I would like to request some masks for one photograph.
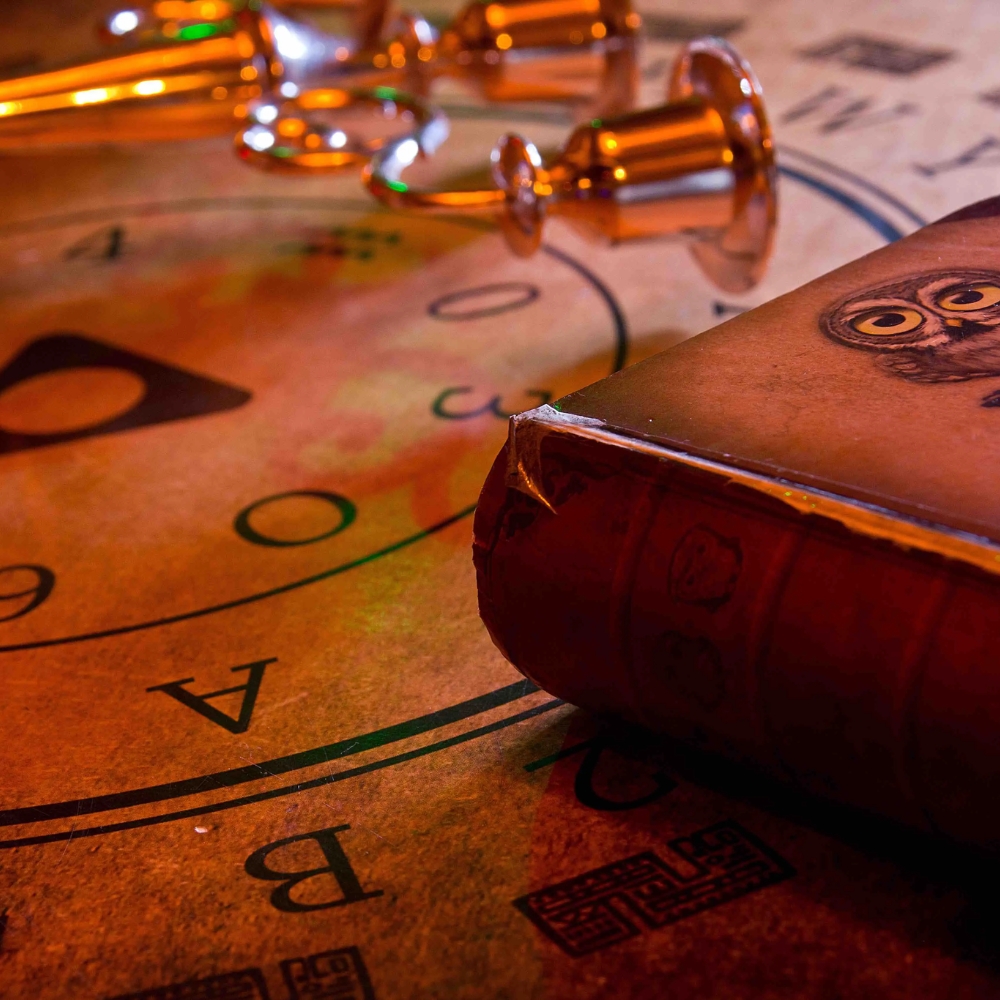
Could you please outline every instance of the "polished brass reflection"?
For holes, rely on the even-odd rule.
[[[297,93],[308,80],[330,76],[350,57],[353,43],[329,36],[289,18],[257,0],[241,3],[218,0],[164,0],[153,7],[154,13],[191,14],[194,19],[176,18],[173,37],[158,44],[131,47],[103,58],[44,72],[0,81],[0,148],[7,149],[86,142],[188,138],[232,131],[247,114],[249,102],[265,93]],[[109,23],[123,35],[142,26],[135,11],[119,11]],[[217,15],[213,21],[196,20],[207,12]]]
[[[426,22],[404,18],[395,38],[377,52],[361,52],[353,61],[358,70],[377,75],[380,82],[390,82],[384,74],[394,72],[393,82],[419,91],[439,76],[459,79],[490,101],[547,101],[575,103],[589,116],[626,110],[633,103],[636,85],[634,40],[641,21],[627,0],[488,0],[467,5],[438,37],[428,33]]]
[[[329,65],[327,78],[312,83],[359,87],[392,86],[426,96],[434,80],[444,77],[459,79],[490,101],[549,101],[573,104],[586,117],[620,112],[632,106],[636,90],[635,35],[641,21],[625,0],[474,0],[439,34],[421,15],[401,14],[387,27],[388,0],[364,0],[356,8],[356,40],[344,40],[336,49],[336,62]],[[117,10],[101,23],[103,38],[161,44],[197,33],[220,32],[233,23],[237,0],[158,0],[149,7]],[[311,0],[314,7],[342,6],[343,0]]]
[[[674,65],[666,105],[577,127],[558,156],[545,164],[533,144],[516,135],[502,136],[491,156],[495,188],[475,191],[420,191],[402,181],[402,174],[420,152],[404,139],[387,144],[366,167],[366,183],[377,198],[394,208],[496,214],[513,251],[526,257],[538,248],[546,216],[559,214],[588,232],[615,242],[672,235],[687,236],[693,254],[708,277],[723,290],[744,291],[761,279],[770,255],[776,218],[776,174],[773,144],[759,84],[750,67],[727,42],[709,37],[687,44]]]
[[[372,42],[381,33],[389,0],[362,0],[359,38],[332,37],[289,17],[260,0],[157,0],[148,6],[118,9],[101,23],[104,36],[125,44],[108,57],[0,82],[0,149],[96,142],[187,138],[227,132],[245,118],[252,100],[271,94],[290,99],[309,86],[361,87],[394,86],[424,95],[435,78],[449,76],[471,81],[488,99],[568,101],[589,118],[630,107],[635,87],[633,37],[639,21],[625,0],[506,0],[470,4],[440,36],[419,16],[398,17],[386,42]]]
[[[260,4],[253,4],[246,0],[155,0],[151,2],[115,10],[101,19],[97,27],[99,37],[106,43],[155,45],[222,34],[235,28],[235,15],[245,8],[262,10]],[[341,62],[345,57],[342,50],[352,53],[360,49],[370,49],[378,45],[385,31],[389,9],[389,0],[268,0],[267,7],[274,9],[309,7],[322,10],[335,9],[348,11],[352,15],[353,29],[349,38],[337,38],[335,48],[341,49]]]
[[[247,124],[236,134],[235,143],[238,155],[251,164],[265,169],[286,170],[335,171],[364,164],[391,141],[409,143],[417,155],[431,155],[449,133],[446,115],[418,98],[392,89],[313,88],[280,103],[260,101],[251,106]],[[370,137],[348,125],[346,111],[362,109],[377,112],[379,134]],[[396,133],[392,140],[383,131],[390,128]]]

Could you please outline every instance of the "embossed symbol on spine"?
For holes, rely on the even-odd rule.
[[[0,372],[0,455],[235,409],[252,398],[249,392],[76,333],[56,333],[37,339],[22,349]]]
[[[795,874],[793,867],[735,821],[724,821],[668,843],[670,859],[666,862],[651,851],[640,853],[556,884],[513,901],[515,906],[570,956],[583,956],[639,935],[643,929],[653,929],[675,923],[787,879]]]
[[[688,700],[696,703],[706,711],[713,711],[721,702],[725,692],[725,675],[719,652],[707,638],[688,636],[676,631],[668,631],[648,641],[647,646],[647,656],[650,662],[655,665],[677,694]]]
[[[738,540],[724,537],[707,526],[699,525],[690,529],[683,535],[674,551],[669,568],[669,591],[672,598],[680,602],[704,606],[715,611],[732,597],[742,569],[742,553]]]

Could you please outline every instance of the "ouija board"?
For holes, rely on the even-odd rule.
[[[597,246],[554,221],[536,258],[512,258],[491,226],[379,210],[352,175],[298,178],[259,174],[236,161],[228,138],[3,155],[0,166],[0,993],[6,998],[220,998],[593,997],[1000,997],[994,885],[978,862],[856,818],[831,813],[587,716],[527,683],[494,649],[477,615],[469,531],[479,489],[513,412],[558,397],[895,239],[956,207],[996,193],[1000,147],[1000,27],[992,4],[748,2],[673,2],[643,7],[642,102],[657,103],[679,43],[707,31],[728,36],[752,62],[766,91],[780,149],[781,223],[772,270],[744,297],[716,293],[678,243]],[[510,127],[554,148],[571,125],[567,110],[551,105],[488,106],[451,84],[438,92],[454,130],[436,163],[441,177],[481,169],[495,136]],[[6,5],[0,64],[11,73],[92,48],[93,4]]]

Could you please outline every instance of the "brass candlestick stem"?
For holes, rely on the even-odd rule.
[[[491,157],[495,188],[477,191],[423,191],[408,186],[401,176],[421,152],[407,137],[392,141],[376,154],[364,172],[373,195],[394,208],[496,214],[513,251],[526,256],[537,250],[546,217],[561,215],[585,230],[614,242],[670,235],[685,235],[699,264],[712,281],[727,291],[745,291],[760,280],[770,255],[776,218],[776,175],[773,144],[759,84],[750,67],[728,43],[708,37],[688,44],[675,63],[668,92],[669,104],[576,128],[559,154],[545,164],[533,144],[517,135],[502,136]]]

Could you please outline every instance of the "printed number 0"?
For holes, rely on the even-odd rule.
[[[51,593],[55,583],[55,574],[44,566],[32,564],[17,564],[0,568],[0,622],[12,620],[27,614],[44,602]],[[6,602],[14,602],[26,597],[26,603],[10,613],[1,613],[11,606]],[[32,584],[25,586],[30,575],[35,579]],[[8,575],[13,578],[13,583],[7,582]],[[13,590],[8,589],[13,586]]]
[[[341,495],[323,491],[301,490],[274,495],[257,501],[242,510],[234,520],[233,526],[238,535],[247,541],[260,545],[278,547],[288,547],[312,544],[333,536],[344,530],[355,520],[357,511],[353,503]],[[299,497],[315,498],[327,502],[337,510],[340,516],[340,522],[329,530],[310,537],[299,539],[280,539],[264,535],[250,525],[250,518],[253,513],[266,505],[286,499]]]

